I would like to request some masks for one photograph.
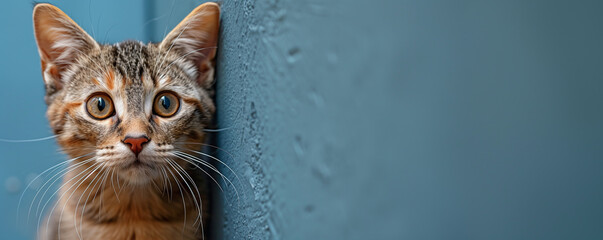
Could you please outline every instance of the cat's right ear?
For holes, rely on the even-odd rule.
[[[63,86],[63,78],[69,66],[75,62],[78,56],[91,50],[99,48],[99,46],[94,39],[90,36],[60,9],[50,4],[42,3],[35,6],[33,12],[33,16],[34,32],[41,60],[41,64],[43,76],[45,83],[47,97],[59,91]]]

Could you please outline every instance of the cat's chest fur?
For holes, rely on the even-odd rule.
[[[48,225],[48,229],[44,229],[41,235],[46,235],[48,239],[167,239],[201,239],[202,231],[195,206],[195,200],[187,196],[181,196],[178,190],[166,186],[135,189],[120,189],[116,186],[92,189],[74,185],[65,187],[75,187],[72,197],[58,203],[52,218]]]

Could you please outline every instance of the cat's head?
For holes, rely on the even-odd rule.
[[[135,183],[145,183],[162,173],[162,169],[175,163],[183,165],[192,160],[187,155],[195,155],[190,150],[198,150],[205,137],[203,130],[211,121],[215,108],[212,100],[215,58],[218,38],[220,9],[216,3],[206,3],[196,8],[158,44],[144,44],[140,42],[128,41],[110,45],[99,44],[61,10],[49,4],[37,4],[33,12],[34,29],[39,51],[48,107],[47,116],[61,146],[71,157],[90,160],[89,165],[95,164],[101,168],[113,170],[129,181]]]

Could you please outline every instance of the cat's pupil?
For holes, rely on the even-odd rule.
[[[160,102],[161,104],[164,108],[165,109],[169,109],[169,108],[171,104],[169,98],[165,96],[161,96],[160,98]]]
[[[105,108],[106,107],[106,103],[105,103],[104,99],[99,97],[98,99],[97,97],[97,104],[98,110],[102,112]]]

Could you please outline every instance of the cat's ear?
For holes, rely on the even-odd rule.
[[[33,16],[34,32],[41,60],[42,71],[47,91],[47,96],[52,94],[61,89],[63,84],[62,78],[70,65],[74,63],[79,55],[99,47],[95,40],[91,37],[68,16],[58,8],[52,5],[43,3],[35,6],[33,12]]]
[[[169,33],[158,47],[165,51],[174,51],[180,54],[184,58],[190,61],[194,64],[198,74],[197,81],[204,87],[209,88],[213,82],[214,60],[216,54],[219,32],[220,8],[217,3],[209,2],[201,5],[196,8]]]

